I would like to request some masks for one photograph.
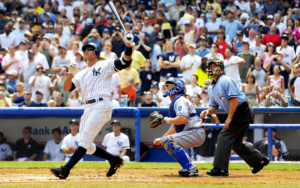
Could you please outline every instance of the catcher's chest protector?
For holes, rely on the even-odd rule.
[[[174,106],[175,102],[183,95],[177,95],[173,100],[170,105],[169,114],[170,117],[173,118],[177,117],[176,114],[175,109],[174,111]],[[175,125],[174,127],[177,133],[182,132],[185,126],[185,124],[180,124],[182,125]]]

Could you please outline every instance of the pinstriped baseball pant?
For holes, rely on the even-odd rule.
[[[78,146],[80,146],[86,149],[87,149],[86,155],[87,154],[93,154],[96,150],[96,146],[93,142],[95,138],[101,130],[104,125],[111,119],[112,109],[110,103],[110,101],[108,97],[103,97],[104,100],[90,104],[87,104],[84,111],[84,114],[82,115],[79,130],[79,142]]]

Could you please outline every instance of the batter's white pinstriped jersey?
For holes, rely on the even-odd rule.
[[[114,60],[101,60],[103,61],[99,61],[92,66],[85,69],[81,71],[76,74],[72,81],[76,87],[77,88],[81,88],[81,95],[84,102],[88,101],[86,100],[96,99],[100,97],[110,97],[110,88],[111,84],[112,74],[116,72],[114,69]]]

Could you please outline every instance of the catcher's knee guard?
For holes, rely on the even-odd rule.
[[[175,142],[174,137],[170,136],[163,137],[161,141],[164,148],[176,161],[180,163],[181,166],[185,169],[193,169],[194,167],[194,166],[191,162],[190,158],[189,157],[186,153],[182,147]]]

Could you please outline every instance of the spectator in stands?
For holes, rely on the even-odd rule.
[[[31,138],[30,136],[32,132],[31,131],[31,127],[27,127],[23,128],[23,137],[16,141],[14,150],[13,155],[13,157],[14,161],[18,161],[20,162],[27,161],[31,161],[36,160],[37,157],[39,152],[39,147],[36,141]]]
[[[256,56],[254,57],[260,56],[258,57],[263,57],[263,54],[266,48],[266,46],[262,44],[261,45],[261,41],[262,39],[261,34],[257,33],[255,36],[255,43],[254,45],[250,45],[250,47],[249,51],[253,54]]]
[[[66,105],[63,101],[64,95],[64,93],[60,92],[62,91],[56,90],[55,95],[56,108],[57,107],[66,107]]]
[[[246,63],[246,61],[240,57],[238,56],[233,56],[231,51],[230,47],[228,47],[225,49],[225,53],[226,59],[224,61],[224,68],[225,74],[230,77],[235,81],[238,86],[241,84],[241,80],[240,75],[239,66]]]
[[[139,42],[135,47],[135,51],[138,51],[142,53],[140,54],[142,54],[144,58],[149,59],[150,59],[150,53],[152,49],[151,48],[149,43],[145,41],[145,33],[141,32],[139,35]],[[142,64],[141,66],[143,67]],[[142,63],[141,61],[140,63]]]
[[[128,156],[126,154],[128,149],[130,149],[130,145],[128,136],[121,132],[121,124],[119,120],[113,120],[112,124],[111,122],[113,132],[111,133],[106,134],[103,140],[102,144],[105,149],[106,150],[110,153],[114,155],[117,155],[121,157],[127,162],[131,161],[130,160]]]
[[[160,107],[160,103],[156,102],[153,101],[153,97],[154,93],[152,92],[153,90],[151,91],[145,91],[145,101],[139,104],[139,107]]]
[[[266,47],[265,51],[262,56],[263,64],[263,68],[267,68],[266,67],[268,63],[272,64],[276,64],[277,63],[272,61],[270,62],[272,56],[275,55],[276,51],[276,48],[274,44],[270,42],[270,43],[267,44]]]
[[[268,133],[266,130],[265,135],[266,137],[254,143],[254,147],[261,152],[266,156],[268,156]],[[272,153],[273,157],[277,157],[281,155],[281,145],[279,140],[275,138],[276,133],[276,129],[272,129]]]
[[[224,31],[220,30],[218,33],[218,34],[216,42],[217,43],[219,47],[218,46],[218,50],[217,52],[223,55],[224,60],[226,56],[225,55],[225,49],[228,47],[230,47],[230,44],[225,41],[226,37]]]
[[[12,34],[16,35],[18,38],[20,42],[25,36],[25,32],[29,30],[26,30],[25,27],[25,21],[21,19],[18,21],[18,23],[19,27],[16,29],[12,31]]]
[[[179,54],[181,60],[184,57],[189,50],[189,43],[185,41],[185,32],[183,31],[179,31],[177,36],[175,37],[176,41],[174,45],[174,52]]]
[[[6,24],[7,24],[8,20],[6,17],[6,13],[4,9],[3,11],[1,8],[0,13],[0,31],[3,32]]]
[[[207,45],[207,41],[208,42],[206,37],[202,36],[199,41],[200,46],[195,52],[195,54],[201,57],[203,57],[210,53],[211,53],[211,51]]]
[[[161,69],[161,81],[165,81],[165,77],[167,73],[171,73],[173,77],[177,78],[178,76],[177,68],[181,67],[180,66],[180,57],[178,53],[173,52],[173,45],[174,47],[173,41],[169,40],[167,40],[165,44],[166,48],[167,51],[159,55],[159,66]]]
[[[162,49],[163,43],[164,40],[160,37],[158,37],[155,39],[155,43],[153,47],[151,59],[151,63],[152,65],[151,70],[154,72],[155,80],[159,82],[160,78],[160,68],[158,64],[158,55],[162,53]],[[156,25],[155,27],[157,27]]]
[[[65,66],[61,67],[60,73],[60,77],[54,81],[53,88],[54,91],[58,91],[57,90],[61,92],[61,94],[62,92],[64,96],[63,99],[63,103],[66,104],[69,97],[70,92],[68,91],[66,91],[62,88],[64,87],[65,79],[67,78],[68,74],[68,66]]]
[[[10,146],[6,143],[6,140],[3,133],[1,131],[0,134],[0,161],[11,161],[13,160],[12,155],[12,150]]]
[[[24,63],[24,61],[28,60],[28,51],[30,47],[30,45],[28,39],[27,39],[23,37],[23,39],[21,41],[18,51],[16,51],[16,55],[17,53],[21,58],[23,62],[22,67]]]
[[[160,87],[158,81],[157,83],[156,81],[152,83],[150,90],[151,91],[153,95],[152,94],[153,98],[153,102],[157,103],[161,103],[163,99],[162,94],[160,91]]]
[[[284,15],[282,14],[286,11],[285,10],[278,1],[270,0],[269,0],[265,2],[264,5],[263,11],[267,14],[270,15],[274,15],[274,14],[279,12],[279,10],[280,12],[281,10],[280,15]]]
[[[204,26],[203,25],[200,29],[201,33],[200,38],[197,38],[196,42],[200,42],[197,40],[201,38],[201,37],[205,37],[207,40],[209,45],[211,45],[213,42],[213,37],[212,39],[211,35],[207,34],[208,32],[206,27]],[[224,26],[219,26],[219,28],[222,27]]]
[[[221,130],[219,129],[209,129],[205,128],[206,138],[204,143],[199,147],[197,147],[197,161],[213,161],[214,159],[214,157],[216,146],[218,135]],[[211,123],[211,118],[206,116],[202,119],[203,124],[204,123],[209,124]],[[219,124],[220,122],[216,114],[213,114],[211,117],[214,119],[216,124]]]
[[[282,94],[284,94],[284,90],[285,86],[284,77],[280,75],[280,73],[281,69],[279,65],[275,65],[273,69],[274,74],[269,76],[266,82],[266,85],[265,86],[270,88],[270,91],[272,91],[273,87],[276,85],[278,85],[281,89]],[[273,56],[271,60],[271,62],[274,58],[274,56]],[[279,56],[277,56],[277,57],[279,61]],[[265,67],[267,68],[269,67]],[[267,70],[269,69],[265,69]]]
[[[240,76],[242,83],[245,83],[246,78],[248,69],[252,66],[254,65],[255,57],[252,53],[249,52],[249,42],[245,42],[245,40],[242,44],[244,45],[242,46],[244,51],[238,54],[238,57],[243,58],[245,61],[245,63],[239,66],[239,70]]]
[[[20,43],[20,41],[17,36],[12,33],[13,28],[11,24],[6,24],[4,28],[4,33],[0,35],[0,44],[2,48],[9,47],[13,46],[11,45],[18,46]]]
[[[127,68],[120,71],[118,73],[120,77],[120,79],[122,84],[126,84],[127,82],[128,76],[132,76],[134,80],[133,83],[134,87],[136,87],[140,82],[139,75],[136,69],[135,69],[130,66],[128,67]]]
[[[44,69],[44,71],[48,71],[49,69],[49,64],[45,56],[44,54],[43,56],[43,54],[39,52],[38,45],[37,43],[33,43],[32,46],[32,48],[31,48],[34,52],[34,59],[36,63],[41,63]]]
[[[203,100],[200,101],[202,109],[203,108],[208,108],[209,106],[209,97],[207,92],[207,88],[209,88],[204,86],[202,88],[201,99]]]
[[[6,82],[7,78],[6,78],[5,74],[1,74],[3,75],[0,75],[0,84],[3,84],[5,87],[5,89],[9,94],[13,94],[14,93],[14,89],[9,85],[6,84]]]
[[[191,96],[195,93],[201,93],[201,88],[197,85],[198,77],[197,75],[193,74],[190,79],[190,83],[192,84],[188,84],[184,87],[186,87],[186,91],[185,93]]]
[[[79,91],[76,89],[75,89],[71,92],[70,93],[70,97],[68,98],[66,106],[71,107],[81,107],[81,104],[82,100],[80,96],[79,95]]]
[[[8,77],[6,81],[6,85],[8,85],[12,87],[15,93],[16,91],[17,93],[16,85],[19,81],[17,78],[17,73],[18,75],[17,71],[12,69],[13,70],[7,71],[7,75]]]
[[[47,141],[44,151],[43,161],[64,161],[65,157],[65,156],[61,148],[63,141],[62,143],[61,135],[62,133],[60,128],[56,128],[52,130],[52,133],[53,139]]]
[[[226,20],[220,25],[224,26],[225,30],[225,34],[229,36],[231,41],[233,39],[238,30],[242,30],[243,26],[240,22],[234,19],[234,12],[233,10],[229,10],[227,16],[227,20]]]
[[[176,5],[171,7],[169,10],[169,12],[171,20],[173,20],[178,21],[179,19],[179,13],[182,11],[186,11],[186,6],[182,5],[182,1],[180,0],[176,0]]]
[[[279,31],[280,34],[282,34],[287,27],[287,25],[281,22],[280,21],[280,14],[275,14],[274,17],[274,22],[276,26]]]
[[[12,103],[18,104],[24,101],[25,100],[24,97],[24,83],[22,82],[18,82],[16,85],[17,92],[14,93],[12,97]]]
[[[190,80],[191,76],[195,73],[195,71],[201,64],[201,59],[199,56],[195,55],[196,45],[197,44],[193,43],[189,45],[189,54],[185,56],[181,59],[180,66],[180,71],[184,72],[183,73],[183,77],[188,85],[189,83],[190,85]]]
[[[43,101],[48,101],[48,99],[52,94],[52,88],[53,86],[51,82],[50,78],[44,75],[43,70],[44,69],[42,65],[41,64],[37,64],[36,67],[36,71],[35,76],[30,77],[29,81],[29,85],[32,89],[33,94],[31,99],[34,100],[35,98],[35,94],[37,90],[39,90],[44,94]],[[48,91],[49,89],[49,93]]]
[[[7,98],[5,95],[5,87],[4,85],[0,85],[0,107],[11,107],[12,103],[11,104],[11,99]]]
[[[104,39],[99,35],[101,34],[99,34],[97,29],[92,29],[90,33],[82,40],[83,45],[89,43],[93,43],[97,45],[100,49],[101,51],[102,47],[102,45],[103,47],[105,42]]]
[[[2,63],[2,69],[5,70],[6,74],[11,70],[16,70],[14,71],[19,72],[20,69],[22,65],[22,59],[19,55],[15,54],[16,50],[16,46],[15,45],[11,45],[9,46],[9,50],[8,54],[10,55],[7,55],[3,58]]]
[[[219,53],[217,53],[218,49],[218,47],[219,47],[217,43],[213,43],[212,45],[211,43],[211,53],[210,53],[204,56],[209,60],[215,58],[217,59],[224,60],[223,55]]]
[[[265,101],[265,107],[284,107],[288,106],[288,102],[286,98],[283,96],[282,92],[282,88],[278,85],[274,85],[273,89],[268,96]]]
[[[250,105],[250,106],[255,107],[259,107],[260,101],[259,95],[260,91],[259,86],[256,84],[255,83],[256,77],[251,73],[247,75],[246,80],[246,84],[244,84],[242,85],[242,89],[246,96]]]
[[[52,67],[53,72],[60,72],[63,66],[64,67],[68,67],[70,65],[71,61],[71,59],[70,58],[66,56],[66,47],[61,45],[59,47],[59,56],[54,57]]]
[[[268,74],[264,68],[263,67],[262,62],[262,58],[258,56],[256,56],[255,61],[254,67],[250,67],[247,73],[248,76],[250,73],[254,75],[256,79],[255,80],[255,84],[257,84],[258,85],[260,90],[265,86],[266,82],[266,81],[268,78]]]
[[[47,60],[49,67],[53,66],[52,65],[53,58],[56,56],[54,49],[50,48],[50,42],[51,42],[48,36],[43,36],[43,41],[42,41],[40,46],[39,47],[39,52],[45,56]]]
[[[132,104],[136,99],[136,88],[134,86],[134,78],[132,76],[128,76],[127,78],[127,82],[126,83],[122,83],[121,86],[121,91],[123,95],[128,95],[128,104]]]
[[[271,26],[273,25],[277,26],[275,25],[274,20],[274,19],[273,15],[268,15],[267,17],[267,21],[265,26],[264,24],[261,34],[265,35],[270,33],[271,31]],[[280,35],[279,31],[276,26],[275,33]]]
[[[210,36],[214,39],[217,35],[219,28],[219,27],[221,24],[221,23],[216,21],[217,17],[217,13],[213,12],[215,13],[212,13],[211,22],[207,22],[205,25],[208,31],[208,34],[210,34]]]
[[[24,82],[24,89],[30,89],[31,87],[29,85],[29,79],[30,77],[35,75],[36,69],[36,63],[34,59],[34,54],[35,54],[33,50],[28,50],[28,60],[25,60],[22,65],[21,69],[19,73],[18,79],[20,82]]]
[[[114,60],[118,58],[116,54],[115,53],[110,50],[112,50],[112,46],[111,42],[105,42],[104,47],[104,51],[101,52],[100,55],[102,58],[103,56],[106,57],[106,60]]]
[[[43,101],[43,93],[40,91],[36,91],[35,100],[34,102],[36,102],[39,108],[40,107],[47,107],[47,103],[46,102],[48,101]]]
[[[194,42],[197,30],[197,28],[194,22],[195,22],[195,20],[193,17],[190,22],[190,20],[187,20],[184,24],[185,28],[184,26],[184,40],[186,43],[187,41],[189,45],[190,44]]]
[[[289,89],[291,96],[293,99],[294,106],[300,106],[300,64],[297,64],[295,67],[296,70],[297,68],[298,74],[299,75],[295,75],[291,80],[289,84]]]
[[[55,100],[51,99],[50,99],[47,104],[48,104],[48,107],[56,107],[56,103]]]
[[[113,97],[114,95],[114,91],[113,90],[109,91],[111,92],[110,101],[111,101],[111,105],[113,108],[117,108],[121,106],[120,105],[117,99],[116,101]]]
[[[82,51],[77,51],[75,54],[75,59],[72,63],[72,64],[76,64],[79,68],[79,70],[83,70],[85,65],[86,65],[86,61],[85,63],[83,53]]]
[[[39,107],[39,104],[38,104],[32,100],[31,101],[32,95],[32,91],[28,89],[29,90],[25,90],[24,93],[24,101],[18,104],[18,107]]]
[[[61,147],[62,150],[65,155],[65,162],[68,162],[77,148],[78,147],[79,139],[78,128],[79,130],[79,123],[76,119],[72,119],[69,123],[71,132],[66,136],[63,139]],[[79,161],[83,161],[83,159],[82,159]]]
[[[264,35],[263,39],[261,43],[265,45],[266,45],[271,42],[272,43],[276,46],[276,47],[281,45],[281,39],[279,34],[276,34],[277,27],[275,26],[277,25],[271,25],[270,28],[270,33],[265,35]]]
[[[117,57],[121,57],[121,54],[122,52],[125,47],[125,38],[124,40],[123,36],[121,32],[121,30],[118,26],[115,30],[115,31],[111,36],[110,40],[108,41],[112,43],[112,49],[111,51],[115,53],[116,53]]]
[[[201,107],[200,101],[201,99],[200,95],[198,93],[194,93],[192,96],[192,100],[194,108],[195,107]]]
[[[145,69],[140,72],[140,76],[141,84],[140,89],[139,102],[141,102],[143,101],[142,97],[143,99],[144,92],[149,91],[151,86],[154,81],[154,74],[151,70],[151,60],[149,59],[147,59],[145,65]]]
[[[288,46],[289,34],[285,33],[281,36],[282,42],[280,47],[279,45],[276,49],[276,51],[280,51],[282,54],[283,55],[282,60],[285,64],[289,65],[289,67],[285,66],[287,71],[290,72],[291,68],[290,67],[295,59],[296,58],[295,51],[293,47]]]

